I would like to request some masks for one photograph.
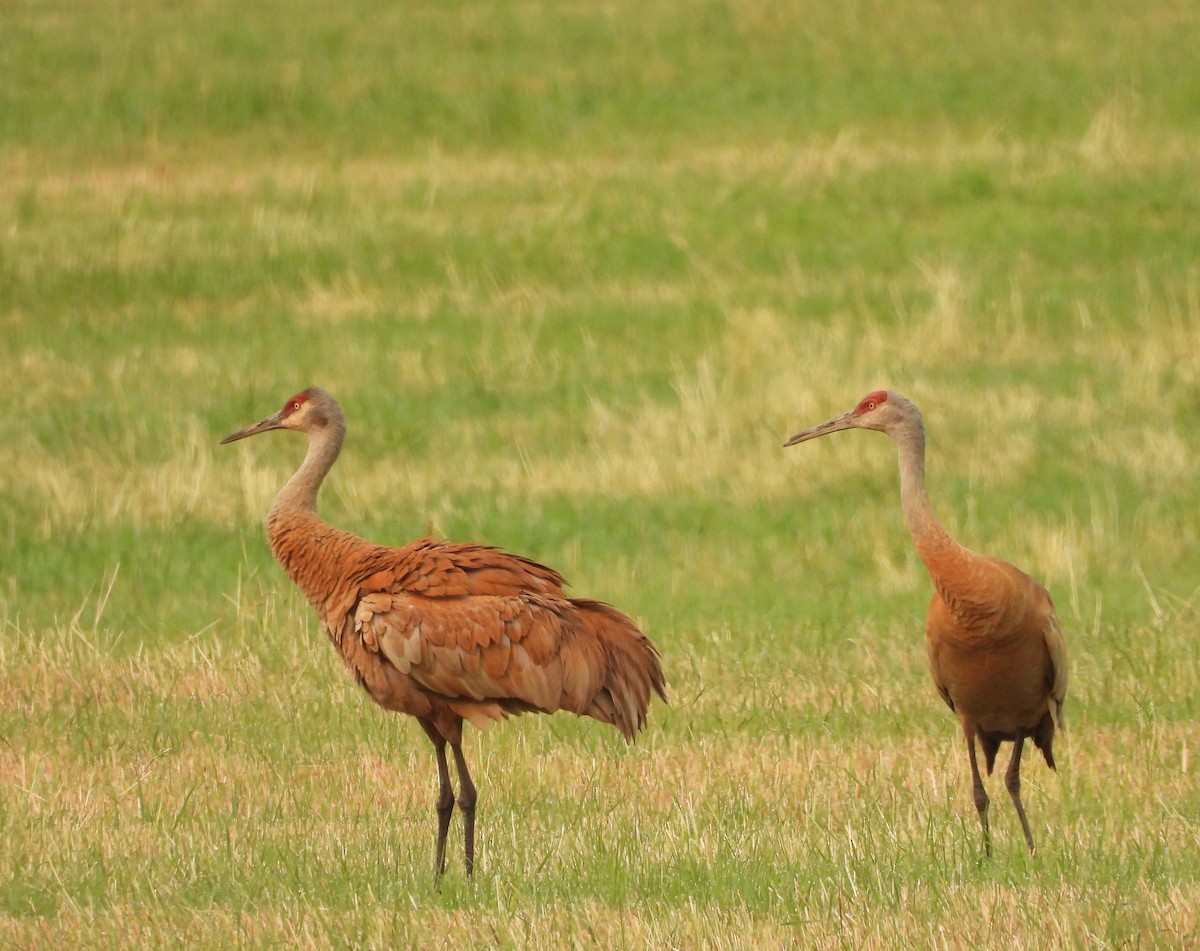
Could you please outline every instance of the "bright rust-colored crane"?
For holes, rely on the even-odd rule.
[[[789,438],[786,447],[837,431],[856,428],[883,431],[897,443],[899,451],[901,499],[907,526],[935,587],[926,622],[927,658],[938,692],[958,718],[966,740],[973,781],[974,800],[982,826],[985,851],[990,854],[990,835],[987,815],[988,799],[976,759],[976,740],[982,746],[989,776],[1001,741],[1012,741],[1015,747],[1004,779],[1021,823],[1030,853],[1034,851],[1033,837],[1020,796],[1020,764],[1024,740],[1030,737],[1054,770],[1052,744],[1056,728],[1062,728],[1062,711],[1067,689],[1066,647],[1051,600],[1043,585],[1007,562],[970,551],[951,539],[933,514],[925,486],[925,435],[922,417],[915,405],[896,392],[878,391],[866,395],[853,410]]]
[[[446,754],[448,743],[457,767],[467,875],[473,871],[476,791],[461,748],[463,720],[485,727],[509,714],[566,710],[614,725],[629,742],[644,724],[652,690],[665,700],[665,681],[656,648],[628,617],[603,602],[566,597],[563,578],[551,568],[488,546],[419,540],[400,548],[382,547],[324,523],[315,511],[319,487],[340,453],[345,433],[344,413],[331,395],[314,386],[288,399],[280,411],[223,439],[223,444],[277,428],[307,433],[308,449],[303,463],[279,493],[269,511],[267,533],[273,553],[316,610],[326,630],[358,682],[378,705],[415,717],[435,746],[439,783],[435,871],[444,871],[447,834],[455,801]]]

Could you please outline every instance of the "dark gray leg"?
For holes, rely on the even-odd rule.
[[[989,799],[981,777],[977,761],[975,737],[973,731],[967,734],[967,744],[973,780],[974,801],[981,822],[985,854],[990,857],[991,853],[991,842],[987,811],[989,803]]]
[[[474,866],[474,844],[475,806],[477,798],[477,790],[470,776],[460,744],[454,742],[451,746],[457,768],[460,787],[458,803],[464,822],[464,842],[466,875],[472,875]]]
[[[438,815],[438,828],[436,845],[435,874],[440,875],[445,871],[445,856],[448,831],[454,805],[454,795],[450,779],[446,751],[446,741],[431,723],[421,720],[421,724],[434,744],[437,760],[439,783],[439,793],[436,806]]]
[[[1014,750],[1005,777],[1005,785],[1011,797],[1021,822],[1030,855],[1036,851],[1031,831],[1020,796],[1020,777],[1019,773],[1024,739],[1019,737],[1014,743]]]

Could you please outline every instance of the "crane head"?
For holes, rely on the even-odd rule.
[[[332,400],[328,394],[316,387],[311,387],[287,399],[280,410],[258,422],[233,433],[221,440],[221,444],[225,444],[267,431],[278,429],[289,429],[306,431],[324,423],[324,405]]]
[[[826,422],[793,435],[784,445],[787,447],[834,432],[855,428],[870,429],[891,433],[897,424],[915,419],[919,422],[920,417],[912,403],[900,394],[884,390],[877,390],[865,395],[853,409]]]

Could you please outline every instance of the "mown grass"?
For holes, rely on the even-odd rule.
[[[1200,665],[1196,651],[1196,412],[1200,405],[1198,116],[1192,61],[1200,20],[1188,4],[790,4],[255,4],[46,4],[17,1],[0,32],[0,361],[8,394],[0,432],[0,942],[10,947],[419,946],[1191,947],[1197,941]],[[285,434],[230,448],[216,442],[311,382],[332,389],[349,413],[350,441],[322,497],[325,516],[374,540],[401,542],[426,532],[502,545],[563,569],[578,590],[634,613],[662,648],[672,694],[633,749],[600,724],[563,717],[516,719],[467,744],[481,792],[479,874],[432,878],[433,757],[414,725],[371,707],[352,684],[265,548],[260,520],[302,449]],[[783,452],[782,440],[884,384],[906,392],[926,411],[934,507],[963,543],[1008,558],[1047,581],[1069,636],[1072,680],[1058,776],[1026,758],[1026,800],[1040,850],[1029,859],[1000,781],[992,780],[995,858],[982,860],[961,741],[925,674],[920,631],[929,585],[900,519],[893,448],[882,438],[853,434]]]

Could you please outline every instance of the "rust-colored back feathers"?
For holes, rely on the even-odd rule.
[[[481,728],[507,713],[568,711],[613,724],[629,741],[644,724],[651,691],[663,696],[665,687],[656,649],[628,617],[605,603],[566,597],[561,576],[550,568],[488,546],[420,540],[398,549],[378,546],[312,521],[292,519],[269,527],[273,552],[319,613],[329,635],[361,682],[372,683],[370,667],[388,663],[427,696],[413,704],[410,690],[390,691],[383,685],[370,692],[385,707],[424,716],[427,702],[443,704]]]

